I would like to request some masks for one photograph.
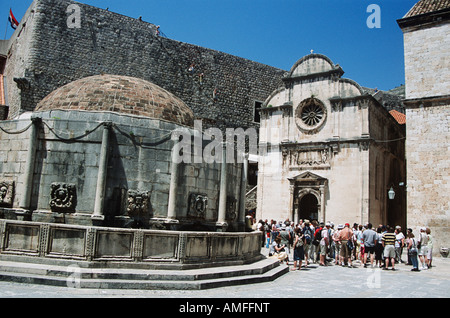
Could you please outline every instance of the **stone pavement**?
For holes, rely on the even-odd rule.
[[[358,262],[354,262],[354,268],[343,267],[331,265],[324,267],[312,263],[308,268],[297,271],[291,271],[272,282],[199,290],[119,290],[97,289],[82,289],[36,285],[7,282],[0,282],[0,298],[106,298],[110,297],[117,298],[222,298],[232,299],[239,298],[305,298],[412,298],[450,298],[450,258],[435,257],[433,261],[433,268],[419,272],[411,272],[411,267],[398,263],[396,272],[389,270],[385,271],[377,268],[364,268]],[[263,248],[262,253],[267,256],[267,250]]]

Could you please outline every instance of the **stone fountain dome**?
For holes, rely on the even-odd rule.
[[[128,76],[110,75],[105,74],[86,77],[69,83],[53,91],[39,102],[35,111],[64,110],[101,111],[141,116],[157,119],[161,119],[174,123],[187,126],[193,126],[194,115],[192,110],[180,99],[171,93],[155,84],[145,80]]]

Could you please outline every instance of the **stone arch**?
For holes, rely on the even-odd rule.
[[[307,219],[311,220],[315,219],[319,220],[320,216],[321,206],[321,195],[319,191],[312,188],[306,188],[299,191],[297,195],[297,203],[298,201],[297,208],[298,210],[297,214],[300,219]]]

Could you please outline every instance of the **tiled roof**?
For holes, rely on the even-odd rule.
[[[114,75],[96,75],[77,80],[63,86],[55,90],[38,103],[36,111],[45,111],[55,109],[74,110],[97,111],[108,111],[143,116],[158,119],[162,119],[182,125],[193,126],[193,122],[194,116],[192,111],[183,101],[164,89],[150,82],[140,79],[131,77]]]
[[[394,110],[389,111],[389,112],[399,124],[405,124],[406,122],[406,115],[395,110]]]
[[[415,4],[408,12],[404,17],[405,18],[437,11],[445,9],[450,8],[450,0],[421,0]]]

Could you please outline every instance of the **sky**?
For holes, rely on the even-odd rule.
[[[343,77],[354,80],[362,86],[387,90],[404,84],[404,65],[403,34],[396,21],[404,16],[418,0],[126,0],[81,0],[80,2],[135,18],[142,16],[143,20],[160,26],[163,34],[172,39],[220,51],[258,62],[288,71],[301,58],[311,52],[323,54],[342,67],[345,73]],[[14,31],[7,22],[10,7],[17,20],[20,20],[33,0],[0,0],[0,10],[2,17],[0,24],[1,39],[8,39]],[[371,4],[377,5],[379,9],[372,9]],[[374,27],[370,27],[374,23],[379,23]]]

